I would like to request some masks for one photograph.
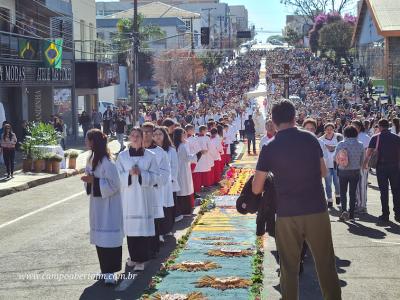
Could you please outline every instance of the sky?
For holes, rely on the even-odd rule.
[[[248,10],[249,16],[249,20],[250,24],[255,24],[256,28],[262,28],[268,31],[278,31],[280,34],[285,25],[286,21],[286,15],[290,14],[291,10],[287,8],[282,4],[281,5],[280,0],[220,0],[220,2],[229,4],[230,5],[245,5]],[[275,33],[259,33],[256,39],[261,40],[265,40],[271,35],[275,35]],[[108,1],[106,0],[98,0],[101,1]],[[111,1],[118,1],[116,0],[108,0]]]

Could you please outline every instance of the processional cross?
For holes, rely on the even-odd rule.
[[[284,67],[284,71],[285,72],[281,73],[272,74],[272,78],[275,79],[283,79],[284,81],[284,98],[289,99],[289,94],[290,96],[289,89],[289,85],[290,79],[296,79],[301,77],[301,74],[299,73],[291,74],[289,64],[284,64],[283,67]]]

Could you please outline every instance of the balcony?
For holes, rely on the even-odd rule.
[[[38,61],[42,59],[43,55],[43,46],[42,39],[23,35],[16,34],[8,32],[0,31],[0,58],[19,59],[36,60]]]

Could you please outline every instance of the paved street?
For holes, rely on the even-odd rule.
[[[175,237],[169,238],[159,257],[148,266],[147,271],[137,277],[135,281],[126,279],[119,287],[121,291],[105,287],[95,281],[91,275],[99,273],[99,267],[95,247],[89,244],[88,201],[87,197],[83,192],[83,187],[78,176],[51,183],[5,197],[0,199],[0,264],[2,268],[0,274],[0,299],[137,299],[147,285],[152,275],[160,268],[160,264],[175,247],[175,242],[190,224],[192,218],[187,218],[176,226]],[[43,279],[39,277],[35,279],[28,276],[71,276],[75,275],[84,277],[76,279]],[[126,243],[123,247],[123,259],[128,257]]]

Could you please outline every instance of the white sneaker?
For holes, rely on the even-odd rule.
[[[117,283],[116,277],[114,273],[107,273],[105,274],[104,275],[104,280],[105,284],[109,284],[114,285]]]
[[[135,268],[134,266],[134,271],[144,271],[145,268],[144,263],[136,263]]]
[[[167,236],[173,236],[174,235],[173,232],[170,232],[165,235]]]
[[[136,263],[136,262],[133,261],[129,258],[128,257],[126,264],[127,266],[133,268],[131,267],[135,267]]]
[[[163,236],[161,234],[159,237],[160,242],[164,243],[165,241]]]
[[[183,220],[183,216],[181,215],[175,218],[175,222],[179,222],[179,221]]]

